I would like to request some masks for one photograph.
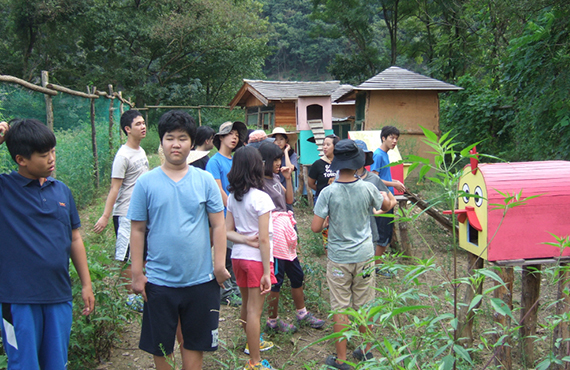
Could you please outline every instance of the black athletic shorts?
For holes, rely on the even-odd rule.
[[[185,349],[195,351],[216,351],[218,346],[218,330],[220,303],[220,289],[215,279],[209,282],[189,287],[175,288],[155,285],[150,283],[146,284],[146,293],[148,301],[144,303],[141,334],[139,348],[156,356],[164,356],[173,353],[177,326],[180,319]]]

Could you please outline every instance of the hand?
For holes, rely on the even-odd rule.
[[[271,289],[271,279],[269,274],[264,274],[261,279],[260,281],[260,285],[261,295],[263,295],[269,293]]]
[[[385,212],[381,210],[376,210],[374,207],[373,210],[373,214],[376,215],[380,215],[385,213]]]
[[[404,184],[397,180],[394,180],[395,183],[394,188],[395,188],[400,192],[405,192],[406,188],[404,185]]]
[[[329,224],[329,216],[327,216],[324,221],[323,224],[323,229],[328,228]]]
[[[87,286],[82,288],[82,298],[84,303],[84,307],[82,311],[82,315],[86,316],[90,314],[94,311],[95,304],[95,300],[93,292],[91,285]]]
[[[1,122],[0,123],[0,144],[2,144],[5,140],[5,135],[9,129],[9,126],[7,122],[3,121]]]
[[[146,276],[143,274],[139,275],[141,276],[137,276],[133,275],[132,280],[132,289],[135,294],[142,294],[144,301],[147,302],[145,287],[148,280]]]
[[[94,226],[93,231],[98,234],[102,232],[107,225],[109,220],[109,218],[103,215],[100,218]]]
[[[285,146],[283,151],[288,154],[291,148],[289,144],[287,142],[286,146]]]
[[[281,174],[283,174],[284,178],[287,180],[291,178],[292,168],[290,167],[281,167],[280,170]]]
[[[230,278],[231,276],[229,272],[225,267],[226,266],[221,266],[219,267],[214,269],[214,274],[216,278],[216,280],[220,287],[224,287],[224,282]]]
[[[245,244],[255,248],[259,248],[259,235],[257,234],[249,236],[245,236]]]

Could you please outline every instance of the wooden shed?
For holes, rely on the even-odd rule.
[[[230,109],[239,106],[245,109],[246,113],[245,121],[248,126],[255,126],[261,129],[271,130],[275,127],[282,127],[289,131],[299,131],[299,142],[297,148],[300,164],[311,164],[319,158],[322,139],[326,135],[333,133],[333,105],[331,97],[342,86],[342,92],[350,91],[353,87],[349,85],[340,85],[339,81],[311,81],[307,82],[250,80],[244,79],[244,83],[230,103]],[[345,102],[334,105],[340,110],[335,120],[343,124],[342,128],[347,133],[349,129],[353,129],[354,115],[354,108],[350,108],[351,102]],[[310,143],[305,140],[314,136],[317,144]]]
[[[427,157],[426,153],[432,149],[422,142],[423,134],[420,125],[439,134],[439,98],[438,94],[442,92],[462,90],[463,88],[450,84],[401,68],[392,66],[354,88],[354,90],[338,98],[337,102],[355,99],[356,105],[355,122],[363,130],[379,130],[386,125],[391,125],[396,127],[402,132],[398,144],[401,152],[405,155],[413,154]]]

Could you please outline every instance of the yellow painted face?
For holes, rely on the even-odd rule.
[[[468,211],[463,215],[467,215],[464,222],[459,222],[459,243],[461,247],[482,258],[487,260],[487,253],[488,231],[487,233],[488,209],[487,191],[481,170],[477,170],[474,176],[471,170],[471,166],[465,166],[458,188],[468,194],[477,195],[477,197],[461,197],[458,201],[458,209]],[[481,231],[477,230],[479,227]]]

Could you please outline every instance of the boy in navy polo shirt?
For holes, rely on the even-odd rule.
[[[93,311],[95,303],[84,245],[79,232],[80,222],[72,194],[68,187],[50,176],[55,169],[55,135],[43,124],[35,119],[12,121],[11,127],[5,122],[0,122],[0,144],[5,141],[11,156],[18,165],[18,171],[0,175],[0,233],[3,239],[0,245],[0,303],[3,321],[0,325],[4,348],[8,357],[8,369],[65,369],[72,321],[72,295],[69,268],[70,256],[82,283],[82,296],[84,303],[83,314],[88,315]]]

